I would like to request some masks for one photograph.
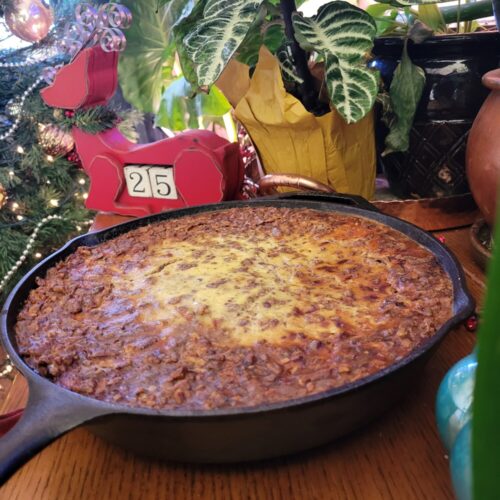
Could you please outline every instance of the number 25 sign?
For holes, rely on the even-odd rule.
[[[187,131],[173,137],[148,144],[135,144],[130,142],[115,128],[96,135],[92,135],[75,128],[73,134],[77,150],[91,183],[86,205],[90,209],[127,215],[142,216],[172,209],[239,198],[243,179],[243,167],[238,144],[229,142],[213,133],[205,130]]]
[[[124,170],[128,194],[133,197],[155,198],[166,199],[178,199],[173,174],[173,167],[131,166],[125,166]]]
[[[84,169],[90,178],[90,189],[85,205],[91,209],[135,216],[142,216],[166,210],[239,198],[243,182],[244,168],[237,143],[231,143],[212,132],[205,130],[186,131],[172,138],[168,138],[149,144],[135,144],[127,140],[118,129],[114,128],[92,135],[74,126],[72,133]],[[70,63],[56,71],[53,83],[41,90],[41,96],[48,106],[65,109],[76,109],[105,104],[115,92],[118,80],[117,73],[118,53],[105,51],[99,45],[83,48]]]

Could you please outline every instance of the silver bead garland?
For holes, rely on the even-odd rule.
[[[21,62],[4,63],[0,63],[0,68],[11,68],[22,67],[30,64],[34,64],[34,60],[33,62],[23,61],[19,61]]]
[[[2,279],[0,282],[0,292],[2,291],[7,283],[12,277],[15,273],[22,265],[25,261],[37,238],[40,230],[44,225],[53,220],[64,220],[64,217],[57,215],[49,215],[41,220],[35,227],[28,240],[26,247],[17,261]]]
[[[20,110],[9,130],[0,135],[0,140],[4,140],[11,136],[15,132],[19,126],[21,121],[21,117],[22,109],[27,98],[44,79],[41,75],[34,83],[23,92],[19,100],[16,104]]]

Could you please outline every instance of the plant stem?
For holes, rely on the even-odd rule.
[[[311,74],[308,65],[308,54],[301,48],[294,35],[294,31],[292,19],[292,15],[296,10],[295,0],[280,0],[280,7],[285,25],[285,33],[291,44],[291,49],[293,60],[297,75],[304,81],[300,86],[303,104],[308,111],[311,111],[318,107],[319,102],[318,95],[315,89],[314,83],[314,79]]]
[[[491,0],[480,0],[473,3],[469,3],[461,6],[460,15],[460,19],[463,21],[469,21],[486,17],[489,17],[493,15],[493,9]],[[439,7],[446,24],[451,23],[456,21],[458,6],[453,6]]]

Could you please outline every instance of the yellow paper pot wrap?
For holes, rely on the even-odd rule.
[[[358,123],[348,125],[335,110],[318,118],[307,111],[299,100],[285,91],[278,60],[263,46],[259,54],[259,60],[251,80],[248,75],[248,67],[234,61],[229,64],[217,84],[235,108],[235,115],[245,127],[257,148],[266,173],[303,175],[329,185],[339,192],[355,194],[370,198],[374,192],[376,169],[376,159],[372,112]]]

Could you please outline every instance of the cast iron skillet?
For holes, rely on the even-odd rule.
[[[7,299],[1,320],[2,341],[14,364],[28,380],[30,393],[28,403],[22,419],[0,442],[0,484],[6,481],[15,470],[55,439],[77,426],[85,424],[96,434],[113,443],[143,455],[169,460],[192,462],[229,462],[255,460],[284,455],[320,445],[353,430],[378,415],[404,393],[431,353],[446,334],[473,311],[474,304],[466,288],[464,276],[460,266],[448,249],[426,232],[410,224],[378,212],[362,198],[339,195],[309,194],[293,194],[244,202],[229,202],[183,209],[134,220],[112,228],[78,237],[35,267],[22,279]],[[363,216],[383,223],[408,236],[430,250],[451,277],[454,289],[454,315],[435,335],[404,359],[373,375],[347,385],[321,393],[289,401],[246,408],[201,411],[137,409],[103,402],[74,393],[52,383],[31,370],[18,355],[14,331],[16,318],[38,276],[44,276],[47,270],[83,245],[92,246],[136,228],[156,221],[247,205],[256,206],[303,207]]]

